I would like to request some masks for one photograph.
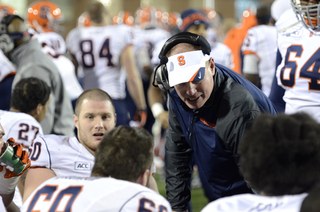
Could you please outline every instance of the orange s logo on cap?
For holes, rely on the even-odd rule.
[[[180,66],[185,65],[185,61],[184,56],[180,56],[177,58]]]

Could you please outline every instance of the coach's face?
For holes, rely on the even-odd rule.
[[[205,69],[205,73],[204,77],[201,81],[197,81],[182,83],[175,85],[174,87],[178,95],[183,102],[191,109],[198,109],[202,107],[210,97],[212,92],[213,92],[213,88],[214,84],[213,77],[215,73],[215,66],[213,58],[211,58],[206,62]],[[185,43],[179,43],[172,48],[169,52],[167,56],[171,56],[187,52],[199,50],[194,48],[191,44]]]
[[[96,150],[104,134],[108,132],[115,127],[116,123],[116,117],[114,108],[112,104],[109,100],[99,101],[87,99],[84,99],[82,103],[80,111],[79,116],[74,115],[74,121],[76,126],[78,130],[78,139],[93,155]]]
[[[214,82],[213,83],[213,78],[215,71],[215,67],[214,62],[212,58],[210,58],[210,59],[206,64],[205,74],[204,78],[200,81],[194,82],[188,82],[179,84],[174,86],[175,89],[178,95],[183,102],[191,109],[198,109],[202,107],[210,97],[213,90]]]

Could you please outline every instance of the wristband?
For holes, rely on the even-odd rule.
[[[164,109],[162,104],[158,102],[157,102],[153,104],[151,108],[152,113],[155,118],[157,118],[163,111],[164,113]]]
[[[0,165],[6,167],[6,169],[18,175],[24,170],[27,165],[27,163],[25,164],[21,162],[20,158],[15,155],[13,147],[11,145],[7,144],[7,147],[5,151],[0,157]]]

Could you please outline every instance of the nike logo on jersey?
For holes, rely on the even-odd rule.
[[[201,79],[201,73],[200,71],[198,78],[199,79]]]
[[[74,170],[91,170],[91,164],[87,162],[75,162],[74,168],[76,169]]]

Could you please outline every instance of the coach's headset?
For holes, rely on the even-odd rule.
[[[171,49],[171,48],[180,43],[188,43],[196,46],[200,46],[203,53],[205,56],[205,54],[210,55],[211,50],[211,46],[208,42],[203,36],[188,32],[182,32],[173,36],[166,41],[161,50],[159,54],[160,63],[159,65],[155,67],[154,73],[153,86],[158,87],[163,91],[168,91],[170,88],[166,63],[168,62],[168,59],[166,55]],[[157,84],[156,86],[155,82],[156,80]]]
[[[9,33],[8,34],[7,28],[8,26],[14,18],[18,18],[23,21],[24,21],[20,16],[16,15],[8,15],[1,18],[0,27],[0,49],[5,53],[7,53],[13,50],[15,46],[15,40],[19,40],[20,39],[27,33],[28,33],[27,31],[22,33],[21,32]]]

